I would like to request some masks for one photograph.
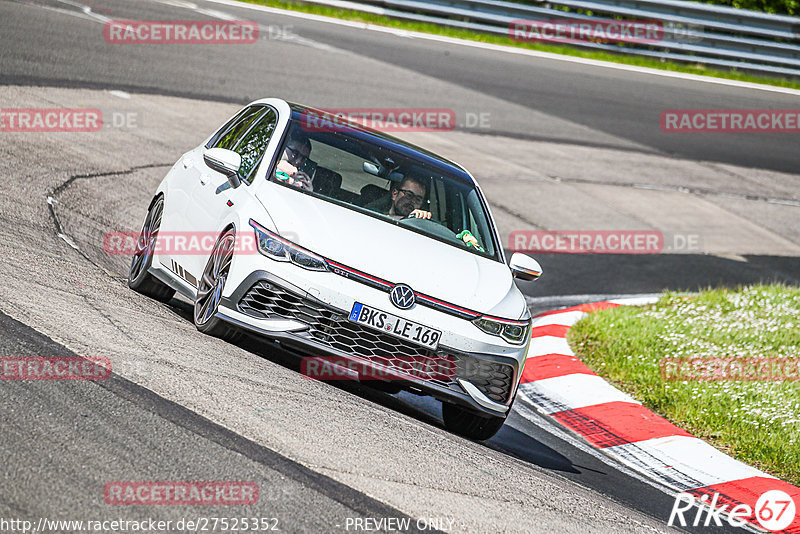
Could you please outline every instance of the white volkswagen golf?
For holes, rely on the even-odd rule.
[[[198,147],[184,154],[161,182],[149,206],[129,272],[130,288],[165,302],[177,291],[194,301],[194,323],[201,332],[231,339],[246,331],[268,338],[305,357],[303,368],[310,376],[367,380],[385,390],[430,395],[442,401],[445,427],[473,439],[488,439],[502,426],[515,397],[530,340],[531,315],[513,279],[533,280],[542,272],[536,260],[515,253],[508,264],[484,196],[472,176],[458,165],[398,139],[340,119],[332,120],[324,112],[274,99],[261,99],[247,106]],[[213,236],[211,249],[203,254],[164,245],[165,237],[199,232]]]

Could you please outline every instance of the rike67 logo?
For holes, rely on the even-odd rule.
[[[756,523],[766,530],[773,532],[783,531],[792,525],[796,517],[796,504],[792,496],[781,490],[769,490],[760,495],[755,504],[754,508],[750,505],[732,500],[715,492],[709,502],[709,495],[704,495],[697,501],[695,495],[688,493],[679,493],[676,497],[668,522],[669,527],[677,524],[684,527],[688,525],[687,520],[683,515],[694,516],[691,526],[723,526],[723,522],[727,522],[731,527],[741,527],[748,523]],[[696,505],[698,504],[696,512],[689,512]]]

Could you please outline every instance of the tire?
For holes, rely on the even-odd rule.
[[[451,432],[473,440],[481,441],[489,439],[496,434],[505,422],[506,417],[485,416],[477,415],[462,408],[448,403],[443,403],[442,408],[443,421],[446,429]]]
[[[198,283],[198,288],[194,303],[193,319],[197,330],[205,334],[222,338],[228,341],[237,341],[242,335],[241,331],[216,317],[222,294],[230,268],[234,252],[235,238],[235,233],[232,229],[228,229],[219,237]]]
[[[132,258],[128,278],[128,286],[135,291],[162,302],[168,302],[175,295],[175,290],[154,277],[148,270],[152,264],[153,252],[155,248],[162,217],[164,204],[163,196],[159,196],[152,202],[144,221],[136,246],[136,251]]]

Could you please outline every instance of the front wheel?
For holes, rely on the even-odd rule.
[[[230,229],[221,235],[217,241],[199,282],[195,300],[193,317],[196,328],[205,334],[233,341],[242,336],[240,331],[216,317],[223,290],[229,273],[234,253],[235,237],[234,231]]]
[[[175,295],[175,290],[155,278],[149,271],[152,264],[153,253],[156,248],[157,239],[163,213],[164,203],[163,197],[159,196],[150,206],[141,230],[131,262],[128,278],[128,284],[131,289],[162,302],[167,302]]]
[[[442,412],[444,424],[447,430],[451,432],[473,440],[481,441],[489,439],[496,434],[505,422],[506,417],[487,416],[477,415],[462,408],[448,403],[443,403],[442,408]]]

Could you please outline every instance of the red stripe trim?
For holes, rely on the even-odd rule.
[[[545,326],[534,327],[532,330],[532,338],[547,336],[551,336],[555,337],[566,338],[567,333],[571,326],[559,325],[543,325]]]
[[[692,436],[687,432],[678,427],[639,404],[621,401],[615,401],[551,414],[564,425],[583,436],[588,442],[598,448],[603,448],[646,440],[660,437],[675,436]]]
[[[796,513],[794,521],[785,529],[778,532],[796,534],[800,533],[800,488],[782,480],[765,477],[751,477],[744,479],[720,483],[713,485],[690,490],[686,492],[699,497],[706,495],[710,497],[704,502],[709,503],[713,500],[715,493],[719,493],[717,507],[728,505],[726,513],[739,504],[747,504],[754,513],[748,518],[741,518],[760,527],[755,515],[755,508],[759,497],[768,490],[780,490],[790,495],[795,503]],[[774,509],[774,502],[769,507]],[[694,511],[690,516],[694,518]]]
[[[507,324],[519,326],[524,326],[528,325],[531,321],[509,319],[488,315],[482,315],[478,314],[483,318],[488,319]]]
[[[480,314],[471,310],[454,305],[428,296],[420,293],[414,292],[415,296],[438,304],[449,308],[454,309],[467,314],[471,314],[477,317],[481,315]]]
[[[414,292],[415,296],[420,299],[458,312],[464,315],[468,315],[474,319],[482,316],[491,319],[522,326],[529,323],[526,321],[521,321],[510,319],[498,318],[491,316],[483,315],[478,312],[461,307],[432,297],[418,292]],[[349,272],[357,276],[363,277],[373,281],[391,290],[397,285],[382,279],[373,276],[356,269],[348,267],[332,260],[325,259],[330,265]]]
[[[374,281],[389,288],[393,288],[393,285],[381,279],[372,276],[360,271],[345,266],[336,262],[329,260],[327,260],[329,264],[352,273],[356,275],[364,277]]]
[[[550,378],[558,377],[573,374],[580,374],[597,375],[576,357],[553,353],[540,356],[529,357],[526,362],[521,379],[521,383],[525,383]]]

